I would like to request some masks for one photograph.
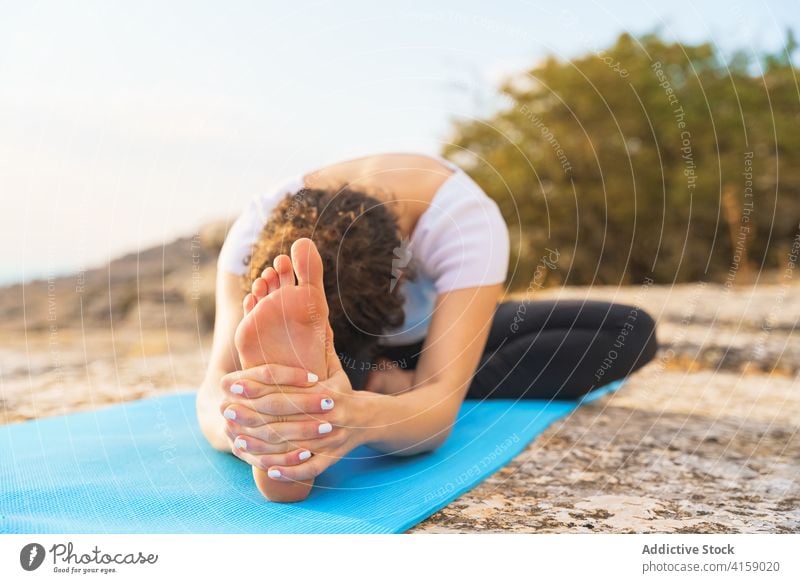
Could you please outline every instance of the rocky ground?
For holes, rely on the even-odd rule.
[[[589,297],[644,306],[658,321],[661,347],[657,360],[634,375],[622,390],[581,408],[546,431],[507,467],[412,530],[425,532],[800,532],[800,344],[795,331],[800,315],[800,285],[776,276],[770,282],[746,287],[695,284],[668,286],[570,288],[537,292],[536,297]],[[196,387],[204,374],[213,316],[213,260],[225,230],[185,239],[143,256],[125,258],[106,269],[37,284],[0,289],[0,422],[11,423]],[[147,269],[158,271],[158,277],[141,277]]]
[[[800,532],[800,376],[796,327],[800,309],[800,287],[774,284],[742,289],[696,285],[639,289],[561,290],[561,295],[602,298],[642,305],[659,320],[659,339],[663,346],[656,361],[634,374],[620,391],[582,407],[546,431],[507,467],[415,528],[413,532],[678,532],[683,533]]]

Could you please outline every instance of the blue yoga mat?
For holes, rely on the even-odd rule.
[[[276,504],[263,499],[253,484],[250,467],[229,454],[217,452],[207,444],[196,424],[194,394],[179,394],[139,401],[93,411],[0,427],[0,532],[9,533],[393,533],[406,531],[502,467],[554,421],[573,411],[581,402],[508,401],[465,402],[447,444],[435,452],[407,458],[380,455],[366,447],[357,449],[322,475],[308,499],[296,504]],[[619,382],[589,394],[582,403],[618,388]]]

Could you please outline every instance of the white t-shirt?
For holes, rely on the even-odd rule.
[[[399,328],[386,331],[379,340],[382,345],[407,345],[423,340],[427,333],[437,295],[454,290],[502,283],[506,280],[509,258],[509,240],[507,227],[495,202],[462,170],[447,160],[436,158],[454,171],[436,192],[427,210],[421,215],[409,240],[403,242],[395,264],[400,268],[410,263],[416,275],[415,279],[402,281],[399,292],[405,297],[404,307],[405,321]],[[218,261],[219,269],[238,275],[247,273],[246,261],[273,209],[288,195],[297,194],[304,186],[303,175],[294,177],[267,193],[255,196],[232,226],[222,247]]]

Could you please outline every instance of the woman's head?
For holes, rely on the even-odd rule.
[[[364,193],[346,188],[335,191],[306,188],[280,202],[269,217],[253,249],[244,283],[247,292],[257,277],[281,254],[289,254],[292,242],[305,236],[313,240],[321,254],[324,270],[324,287],[328,302],[336,350],[357,357],[376,343],[376,335],[403,323],[403,300],[393,282],[393,260],[401,242],[396,217],[386,204]]]

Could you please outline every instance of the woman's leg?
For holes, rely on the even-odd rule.
[[[507,302],[500,305],[496,311],[486,348],[468,393],[467,398],[488,398],[575,399],[594,389],[626,376],[653,359],[657,349],[654,320],[639,307],[595,301],[564,300]]]

